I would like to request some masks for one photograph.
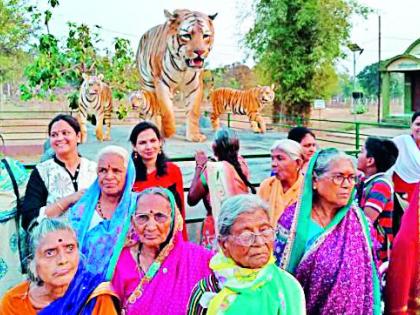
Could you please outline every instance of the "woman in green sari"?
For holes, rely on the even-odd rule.
[[[210,261],[211,275],[199,281],[193,290],[189,300],[188,314],[279,314],[291,314],[296,315],[305,314],[305,301],[302,289],[296,279],[287,272],[278,268],[274,262],[273,252],[274,230],[270,223],[268,207],[259,197],[251,194],[241,194],[227,199],[223,202],[217,222],[217,231],[220,250]]]

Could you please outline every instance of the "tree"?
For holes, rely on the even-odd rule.
[[[349,20],[353,13],[367,14],[367,9],[357,5],[354,1],[338,0],[258,0],[254,2],[255,24],[245,36],[245,45],[250,48],[261,72],[265,72],[265,77],[278,84],[276,102],[281,103],[283,113],[287,115],[309,115],[313,99],[326,96],[333,91],[338,79],[334,71],[334,64],[342,55],[341,48],[348,41],[351,25]]]
[[[27,42],[31,32],[31,24],[26,14],[27,12],[23,2],[18,0],[0,0],[0,79],[0,83],[3,83],[7,81],[15,81],[22,76],[24,64],[28,61],[28,56],[23,49]]]

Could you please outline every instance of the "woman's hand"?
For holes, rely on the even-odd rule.
[[[69,206],[71,206],[79,201],[80,199],[86,191],[86,189],[82,189],[66,197],[67,198],[69,198]]]
[[[208,160],[208,158],[206,154],[203,150],[197,150],[195,155],[196,167],[200,167],[203,168],[206,164]]]

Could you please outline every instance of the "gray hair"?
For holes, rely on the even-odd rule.
[[[275,141],[273,145],[271,146],[270,151],[279,150],[280,150],[286,153],[292,160],[296,160],[299,159],[303,161],[304,159],[304,155],[303,150],[300,144],[297,142],[293,140],[287,139],[281,139],[283,140],[279,140]]]
[[[33,228],[30,234],[29,243],[29,275],[32,281],[43,282],[37,276],[35,265],[35,254],[37,249],[41,242],[49,233],[59,231],[66,230],[72,232],[77,243],[77,237],[75,232],[71,226],[69,222],[61,219],[47,217],[42,219],[40,223]]]
[[[329,171],[332,163],[339,160],[347,160],[351,162],[355,171],[356,169],[356,164],[355,159],[345,153],[341,150],[334,148],[328,148],[326,149],[322,149],[319,153],[313,169],[314,176],[318,178],[322,176]]]
[[[173,194],[169,189],[163,188],[164,187],[154,186],[156,187],[151,187],[144,190],[140,192],[136,200],[140,200],[143,196],[150,195],[157,195],[161,196],[166,199],[169,203],[172,211],[176,206],[175,198]]]
[[[127,150],[124,148],[120,146],[113,145],[109,145],[99,151],[97,158],[98,162],[103,156],[110,154],[117,155],[124,159],[124,164],[125,168],[127,168],[130,157],[130,156]]]
[[[263,210],[269,218],[269,208],[267,204],[258,196],[253,194],[241,194],[231,197],[227,198],[222,204],[221,208],[220,213],[217,220],[217,226],[219,238],[220,237],[228,236],[230,233],[230,229],[239,215],[243,213],[251,212],[255,212],[258,210]]]

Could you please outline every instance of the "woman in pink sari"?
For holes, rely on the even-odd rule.
[[[136,211],[131,221],[139,237],[139,241],[136,245],[124,248],[119,258],[112,282],[113,288],[120,298],[125,314],[145,314],[152,315],[157,314],[162,315],[169,314],[180,315],[186,313],[189,296],[195,284],[202,278],[210,275],[209,262],[212,256],[211,252],[194,244],[184,241],[182,235],[182,217],[176,206],[174,197],[169,190],[158,187],[153,187],[140,192]]]

